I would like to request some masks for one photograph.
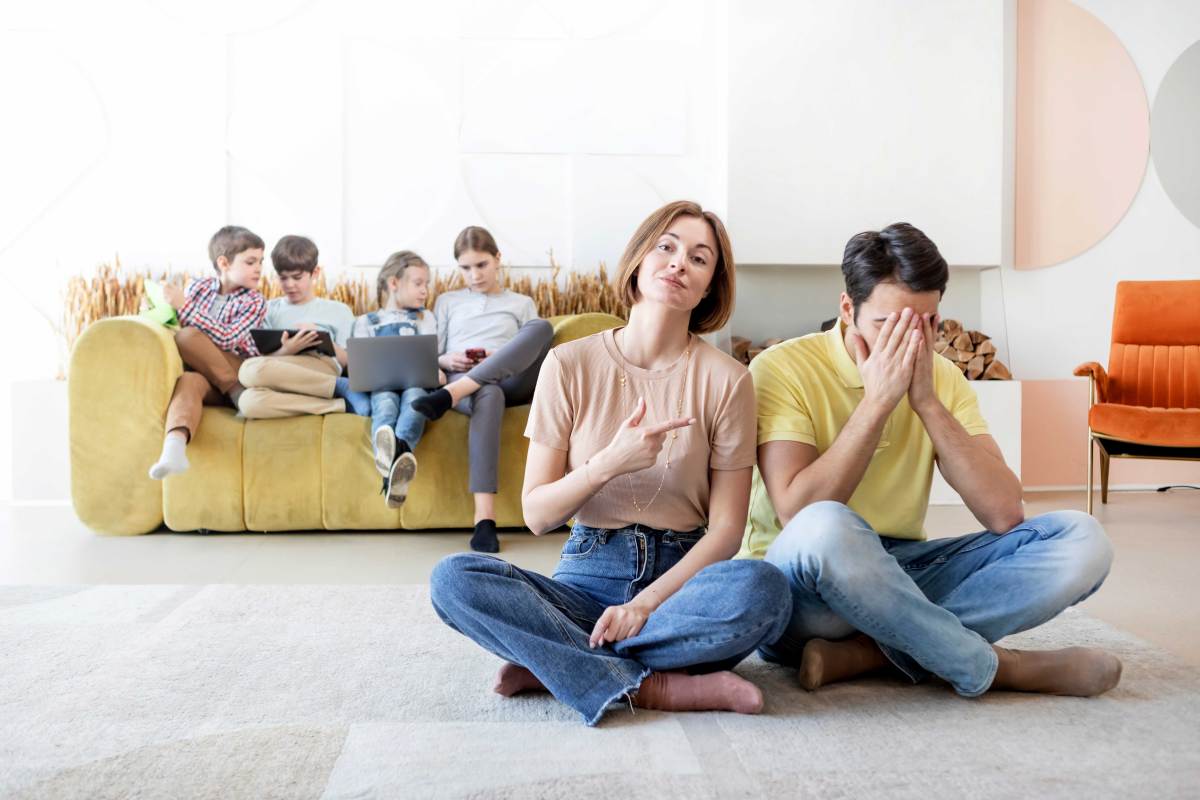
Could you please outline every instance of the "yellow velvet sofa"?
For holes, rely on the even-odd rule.
[[[101,320],[82,333],[71,355],[68,382],[72,498],[77,517],[97,533],[120,535],[145,534],[165,527],[177,531],[375,530],[472,528],[473,502],[467,487],[467,417],[453,412],[430,424],[416,450],[420,468],[402,509],[388,509],[379,493],[381,480],[374,466],[367,418],[346,414],[246,421],[229,408],[205,408],[200,429],[188,449],[189,471],[159,482],[146,475],[161,447],[166,409],[182,364],[170,330],[133,316]],[[499,527],[523,526],[519,496],[528,444],[523,435],[529,406],[509,407],[504,416],[496,516]],[[621,319],[604,313],[551,318],[557,344],[620,325]]]

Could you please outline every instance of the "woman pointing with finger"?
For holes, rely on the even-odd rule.
[[[661,208],[642,223],[622,255],[617,286],[631,306],[628,326],[561,345],[550,352],[541,369],[526,434],[530,440],[523,494],[525,523],[538,535],[575,521],[553,578],[517,568],[497,558],[473,554],[452,555],[436,566],[431,580],[433,605],[445,622],[504,660],[494,689],[505,696],[528,690],[548,690],[594,725],[612,702],[627,697],[633,705],[666,710],[727,710],[756,714],[763,706],[759,688],[728,670],[761,644],[777,640],[790,615],[790,594],[783,574],[769,565],[728,560],[738,549],[746,521],[756,444],[755,400],[747,369],[697,336],[723,327],[732,312],[735,280],[731,247],[721,220],[694,203],[680,201]]]

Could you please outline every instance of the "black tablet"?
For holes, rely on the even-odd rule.
[[[291,337],[298,335],[301,330],[269,329],[252,329],[250,332],[254,342],[260,353],[268,355],[278,350],[282,344],[282,335],[286,332]],[[317,330],[318,340],[316,344],[303,352],[315,351],[327,356],[336,356],[331,336],[327,331]]]

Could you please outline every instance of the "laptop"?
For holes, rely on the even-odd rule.
[[[394,335],[375,337],[355,337],[348,339],[347,345],[349,378],[352,390],[365,392],[384,391],[400,391],[412,387],[433,388],[438,386],[437,335]]]

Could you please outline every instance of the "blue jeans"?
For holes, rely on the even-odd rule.
[[[783,570],[791,586],[794,613],[783,637],[760,650],[765,660],[796,664],[808,638],[841,639],[859,631],[873,638],[889,660],[916,682],[932,673],[946,680],[962,696],[976,696],[988,690],[995,676],[997,657],[990,644],[1010,634],[1039,626],[1097,591],[1108,573],[1114,553],[1105,532],[1095,518],[1077,511],[1054,512],[1028,519],[1004,535],[983,532],[956,538],[921,541],[901,540],[878,535],[862,517],[840,503],[824,500],[799,511],[768,549],[765,560]]]
[[[377,430],[382,426],[387,425],[392,427],[398,440],[403,440],[414,450],[423,433],[427,418],[412,408],[412,401],[427,394],[427,390],[418,386],[404,390],[402,394],[391,391],[379,391],[371,393],[370,397],[372,417],[371,432],[372,441]]]
[[[595,725],[612,702],[637,689],[651,671],[682,670],[699,673],[731,668],[764,643],[778,639],[789,619],[791,603],[787,582],[779,569],[758,561],[723,561],[705,567],[654,611],[637,636],[591,649],[588,636],[606,607],[624,604],[677,563],[699,539],[703,531],[684,532],[660,531],[639,526],[609,530],[576,525],[565,545],[553,579],[518,568],[501,559],[471,552],[448,556],[435,567],[431,577],[431,602],[444,622],[494,654],[533,673],[556,698],[579,712],[587,725]]]

